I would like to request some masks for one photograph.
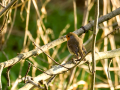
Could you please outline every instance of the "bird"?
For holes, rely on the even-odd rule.
[[[84,56],[83,55],[87,53],[85,48],[83,44],[83,40],[79,37],[78,36],[78,35],[72,32],[70,32],[66,35],[67,41],[67,47],[70,53],[78,57],[76,58],[78,59],[80,58],[78,58],[80,54],[81,58]],[[86,60],[85,58],[84,60]]]

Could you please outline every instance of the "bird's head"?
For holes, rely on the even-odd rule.
[[[66,35],[67,41],[76,37],[76,34],[72,32],[70,32]]]

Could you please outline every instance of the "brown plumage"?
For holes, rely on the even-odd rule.
[[[69,52],[77,56],[77,60],[79,56],[78,56],[79,54],[82,58],[85,52],[86,54],[86,50],[84,46],[83,45],[83,40],[76,35],[75,33],[71,32],[66,35],[67,41],[67,45]]]

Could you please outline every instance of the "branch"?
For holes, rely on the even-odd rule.
[[[97,60],[95,61],[103,59],[112,58],[119,56],[120,56],[120,48],[118,49],[117,49],[109,51],[103,52],[99,52],[95,53],[95,58],[96,56],[95,60]],[[62,72],[66,72],[67,70],[67,69],[59,65],[56,65],[54,66],[48,70],[47,69],[46,73],[53,74],[60,74]],[[46,80],[50,78],[51,76],[44,73],[42,74],[41,74],[33,78],[33,80],[37,83],[42,80]],[[61,65],[64,65],[66,67],[71,68],[75,66],[76,64],[71,61],[73,60],[70,60],[66,63]],[[33,85],[29,83],[26,83],[28,84],[24,84],[26,85],[19,89],[20,90],[26,90],[27,89],[28,90],[33,87]],[[91,54],[90,54],[86,56],[86,60],[89,60],[87,61],[92,62],[92,58]],[[79,65],[83,64],[84,63],[86,62],[82,61],[81,62]]]

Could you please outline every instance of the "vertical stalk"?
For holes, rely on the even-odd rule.
[[[73,0],[73,4],[74,12],[74,27],[75,29],[73,30],[77,30],[77,17],[76,4],[76,0]]]
[[[91,86],[91,90],[94,90],[95,82],[95,74],[96,68],[95,55],[95,50],[96,36],[96,32],[98,28],[98,23],[99,9],[99,0],[95,0],[95,17],[94,26],[93,35],[92,48],[92,79]]]
[[[25,47],[27,39],[28,31],[29,19],[30,12],[31,0],[29,0],[28,3],[28,7],[26,12],[27,12],[26,22],[25,33],[24,39],[23,48]]]

